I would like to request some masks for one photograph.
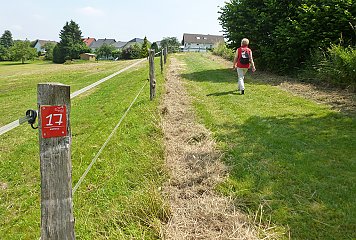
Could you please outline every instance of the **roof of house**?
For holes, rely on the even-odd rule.
[[[81,55],[94,56],[96,56],[96,54],[88,53],[81,53],[83,54],[79,54]]]
[[[136,38],[133,39],[128,42],[139,43],[143,43],[144,41],[144,39]]]
[[[97,39],[93,38],[87,37],[89,38],[84,38],[82,39],[83,41],[86,45],[87,46],[89,47],[92,43],[96,41],[96,40]]]
[[[108,39],[104,38],[106,39],[99,39],[93,42],[92,43],[90,46],[90,48],[95,49],[100,47],[104,44],[111,45],[115,43],[117,41],[114,39]]]
[[[224,37],[219,35],[210,35],[196,34],[192,34],[184,33],[183,38],[183,42],[186,43],[191,43],[210,44],[214,44],[219,42],[224,41]]]
[[[123,48],[127,43],[128,42],[118,41],[112,44],[115,48]]]
[[[58,43],[55,41],[45,40],[41,40],[37,39],[35,43],[35,46],[38,42],[41,46],[43,46],[47,43],[51,43],[56,44]]]

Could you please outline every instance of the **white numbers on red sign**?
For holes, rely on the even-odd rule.
[[[62,120],[63,114],[51,114],[47,116],[46,119],[49,119],[47,124],[45,125],[48,126],[53,126],[52,119],[54,120],[58,119],[58,121],[54,122],[56,124],[60,126],[63,122]]]

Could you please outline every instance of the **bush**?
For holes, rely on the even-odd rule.
[[[54,48],[53,51],[53,62],[56,63],[60,63],[60,64],[65,62],[65,59],[63,54],[61,50],[60,51],[60,47],[58,43]]]
[[[122,54],[122,58],[125,59],[136,59],[140,58],[141,54],[141,47],[140,45],[135,43],[135,44],[132,45],[128,47],[123,49]]]
[[[212,51],[214,55],[217,55],[222,57],[228,60],[232,61],[234,60],[235,52],[231,49],[226,46],[225,42],[219,42],[213,47],[213,51]]]
[[[313,56],[307,63],[304,73],[312,78],[313,81],[319,81],[336,86],[345,88],[349,88],[353,91],[356,91],[356,49],[351,47],[345,48],[339,45],[333,45],[324,52],[320,50],[314,52]]]

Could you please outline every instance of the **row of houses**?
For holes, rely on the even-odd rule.
[[[143,44],[144,40],[145,39],[135,38],[127,42],[119,41],[114,40],[116,39],[108,39],[106,38],[102,39],[98,39],[87,37],[89,38],[84,38],[83,41],[90,49],[94,51],[99,48],[105,44],[110,45],[116,48],[117,49],[122,49],[127,48],[132,45],[135,44]]]
[[[220,42],[224,42],[224,37],[217,35],[192,34],[191,34],[185,33],[183,35],[182,46],[180,47],[181,51],[188,52],[204,52],[208,50],[213,48],[214,45]],[[144,40],[140,38],[135,38],[127,42],[119,41],[114,40],[116,39],[106,39],[108,38],[101,39],[97,39],[88,37],[82,39],[83,41],[93,52],[105,44],[114,46],[117,49],[123,49],[128,47],[134,44],[142,44]],[[55,41],[37,40],[36,41],[34,46],[38,52],[44,52],[43,46],[47,43],[56,43]],[[159,47],[161,42],[156,42]]]

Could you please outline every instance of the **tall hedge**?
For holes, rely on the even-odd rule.
[[[221,7],[219,20],[223,28],[225,36],[229,39],[231,47],[236,48],[240,45],[241,39],[245,37],[249,38],[259,69],[267,69],[276,72],[289,72],[302,67],[303,65],[317,49],[321,49],[325,50],[333,44],[340,44],[346,46],[355,46],[356,42],[356,2],[352,0],[238,0],[231,0]]]

